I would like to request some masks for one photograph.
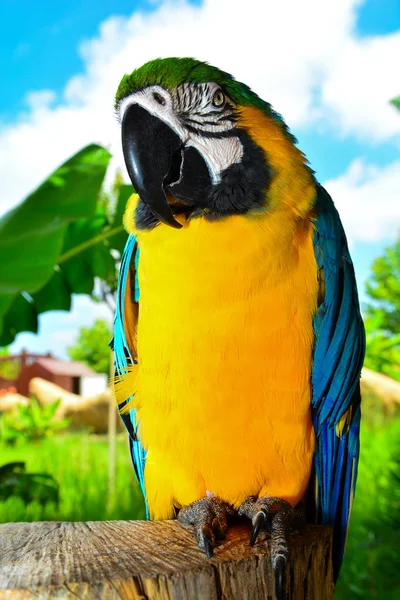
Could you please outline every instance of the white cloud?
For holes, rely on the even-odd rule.
[[[51,105],[55,102],[56,98],[56,93],[52,90],[41,90],[39,91],[32,91],[27,93],[25,97],[25,101],[29,107],[31,113],[36,113],[37,116],[44,113],[51,109]]]
[[[357,41],[349,39],[338,51],[335,61],[331,65],[329,75],[322,87],[322,105],[325,111],[325,118],[339,124],[342,135],[352,133],[367,141],[382,141],[400,134],[400,121],[399,114],[388,102],[398,95],[400,87],[397,64],[397,75],[395,68],[395,57],[400,57],[400,32],[389,35],[372,37]]]
[[[48,339],[48,343],[49,347],[54,348],[62,348],[61,352],[57,356],[64,355],[64,349],[75,344],[78,335],[77,331],[60,330],[55,332],[50,335]]]
[[[375,242],[382,239],[392,239],[399,234],[400,228],[400,160],[383,167],[365,164],[362,160],[358,159],[351,163],[346,172],[337,178],[324,183],[327,190],[331,195],[339,212],[350,243],[356,240],[368,242]]]
[[[113,114],[113,97],[122,74],[157,56],[190,55],[210,62],[234,74],[238,79],[246,82],[283,114],[289,125],[316,127],[318,122],[323,128],[354,134],[376,142],[400,134],[400,120],[387,101],[399,91],[395,87],[398,57],[400,53],[400,33],[361,40],[355,38],[353,31],[356,13],[360,0],[305,0],[301,2],[294,0],[246,0],[245,8],[242,1],[231,0],[228,11],[225,0],[206,0],[203,6],[195,7],[183,1],[168,0],[157,5],[152,13],[134,12],[130,18],[112,17],[101,24],[98,37],[84,42],[80,49],[84,64],[84,72],[68,81],[61,97],[57,98],[50,89],[27,94],[28,111],[0,130],[0,214],[15,204],[60,163],[86,143],[99,142],[112,149],[117,164],[121,162],[119,130]]]

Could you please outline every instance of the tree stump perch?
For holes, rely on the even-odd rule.
[[[57,522],[13,523],[0,525],[0,600],[77,600],[122,600],[274,600],[274,587],[267,542],[262,536],[253,548],[249,545],[250,527],[248,523],[239,523],[231,527],[226,538],[216,549],[214,557],[209,561],[197,547],[192,532],[184,529],[175,521],[109,521],[105,522]],[[291,556],[286,574],[287,600],[333,600],[331,552],[331,531],[329,527],[307,525],[303,531],[291,537]]]

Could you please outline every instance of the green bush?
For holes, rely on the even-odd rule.
[[[367,346],[365,365],[373,370],[383,373],[400,381],[400,250],[400,237],[395,243],[385,249],[383,255],[375,259],[372,265],[370,277],[366,284],[366,293],[370,302],[364,306],[364,317],[366,330]]]
[[[57,421],[54,420],[55,413],[60,403],[60,400],[41,406],[36,398],[32,397],[28,405],[24,406],[20,405],[14,410],[3,414],[0,418],[0,444],[5,445],[13,445],[19,442],[25,442],[31,440],[38,440],[52,436],[64,429],[69,425],[69,420],[65,419]]]

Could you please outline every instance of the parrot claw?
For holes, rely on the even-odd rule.
[[[251,546],[254,546],[255,543],[260,530],[264,525],[266,520],[266,516],[264,512],[263,511],[259,511],[253,520],[253,528],[250,541]]]
[[[275,592],[276,600],[284,600],[285,590],[285,575],[286,559],[283,555],[278,555],[275,560],[273,566],[275,581]]]
[[[270,547],[271,560],[275,579],[275,590],[276,600],[284,600],[285,596],[285,572],[287,560],[289,554],[288,541],[288,536],[291,530],[294,518],[298,516],[296,512],[287,501],[279,498],[269,497],[264,497],[258,498],[252,495],[243,502],[238,511],[238,516],[244,516],[252,520],[253,527],[250,541],[250,545],[254,545],[261,529],[266,529],[270,530],[270,539],[269,543]]]
[[[213,536],[211,532],[207,526],[203,526],[202,530],[201,539],[201,546],[204,550],[208,559],[211,559],[213,556],[214,547],[213,544]]]
[[[217,497],[212,496],[208,496],[200,499],[181,509],[178,514],[178,521],[184,526],[193,526],[198,545],[205,553],[208,559],[212,558],[216,544],[216,540],[225,538],[227,530],[227,520],[235,516],[236,512],[232,506]]]

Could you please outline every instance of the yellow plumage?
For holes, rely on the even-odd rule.
[[[315,193],[314,183],[301,154],[284,135],[279,124],[254,108],[242,108],[238,122],[265,152],[274,174],[268,194],[268,209],[244,216],[235,215],[216,222],[197,217],[187,222],[184,217],[177,217],[183,225],[181,231],[162,225],[148,231],[135,231],[133,219],[137,197],[131,198],[125,217],[126,229],[136,235],[140,251],[139,270],[140,304],[138,314],[128,298],[125,308],[125,325],[139,362],[115,388],[119,403],[133,393],[141,441],[147,451],[145,483],[150,516],[160,519],[173,517],[173,507],[186,505],[203,496],[209,491],[237,507],[249,495],[282,497],[294,505],[302,498],[309,480],[314,449],[314,436],[310,410],[313,333],[312,320],[318,301],[317,269],[313,247],[312,207]]]

